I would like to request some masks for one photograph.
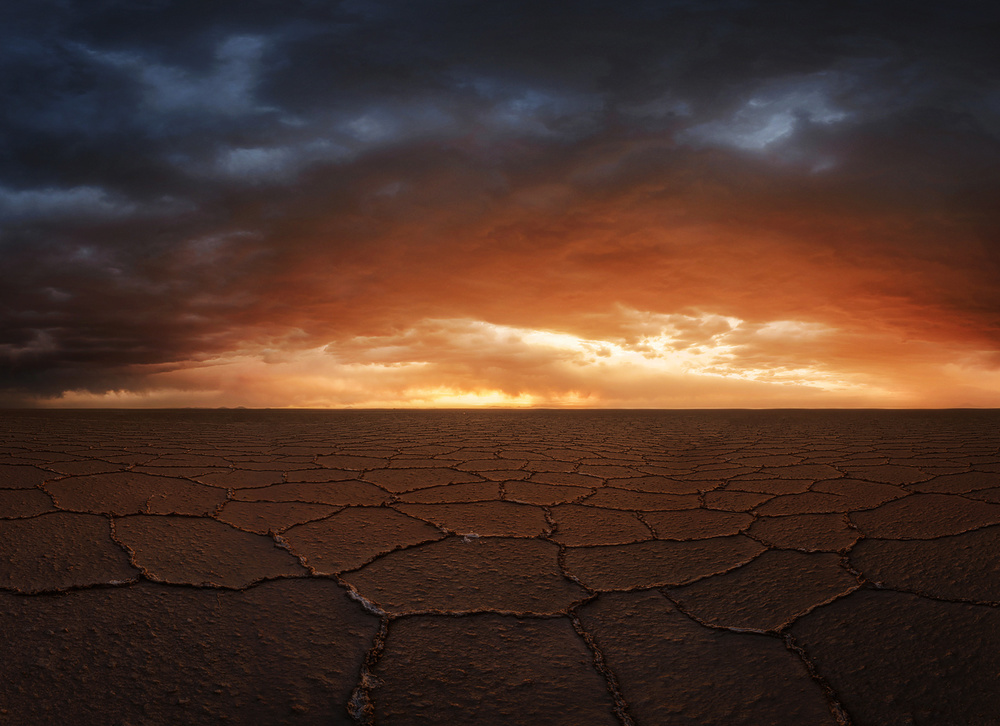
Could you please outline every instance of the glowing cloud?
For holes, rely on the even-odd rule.
[[[0,23],[0,61],[6,82],[0,144],[0,406],[605,406],[609,407],[1000,406],[1000,214],[1000,129],[993,10],[963,0],[906,14],[891,5],[856,3],[840,8],[835,23],[809,3],[713,0],[660,3],[595,1],[580,9],[540,0],[528,4],[440,3],[431,14],[420,3],[190,4],[181,13],[173,3],[14,4]]]

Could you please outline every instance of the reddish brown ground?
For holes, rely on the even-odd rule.
[[[1000,412],[615,412],[609,411],[371,412],[177,411],[0,413],[0,724],[346,723],[409,724],[1000,724],[995,677],[1000,668]]]

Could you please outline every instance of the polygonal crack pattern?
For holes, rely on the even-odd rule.
[[[344,580],[391,613],[496,611],[541,614],[557,614],[589,596],[587,590],[566,578],[560,571],[558,562],[559,548],[553,543],[538,539],[472,538],[450,538],[424,546],[390,553],[356,572],[345,575]]]
[[[800,661],[776,638],[706,628],[682,614],[658,592],[643,592],[604,594],[580,609],[580,620],[603,653],[609,667],[619,675],[622,692],[637,723],[738,724],[754,726],[761,724],[836,724],[820,687],[812,680]]]
[[[245,591],[186,588],[145,582],[128,587],[77,590],[62,597],[17,597],[0,592],[0,632],[13,647],[5,649],[0,682],[0,722],[15,724],[124,724],[351,724],[345,707],[380,622],[334,582],[320,579],[270,581]]]
[[[70,588],[101,584],[116,584],[122,581],[136,579],[139,571],[130,565],[128,556],[112,540],[108,518],[89,514],[73,515],[61,511],[35,517],[0,521],[0,588],[29,593],[64,590]]]
[[[467,617],[415,617],[402,619],[391,628],[376,673],[380,683],[374,694],[375,711],[385,723],[476,726],[487,723],[533,726],[537,724],[613,726],[620,724],[613,709],[615,704],[593,662],[593,655],[567,619],[530,619],[492,614],[480,614]]]
[[[1000,603],[1000,413],[989,411],[891,412],[232,411],[74,412],[0,412],[0,643],[0,723],[314,723],[791,724],[1000,723],[995,691]]]
[[[909,593],[864,589],[811,613],[793,625],[790,633],[828,683],[857,724],[984,724],[999,723],[996,699],[996,675],[1000,670],[1000,612],[994,607],[931,600]]]
[[[151,580],[168,583],[239,588],[267,579],[285,576],[303,576],[307,573],[297,559],[269,538],[241,530],[213,519],[191,517],[135,515],[113,520],[115,539],[131,553],[133,562]]]
[[[731,627],[762,632],[779,630],[814,608],[847,594],[860,586],[856,578],[842,568],[838,555],[825,553],[808,554],[791,551],[768,551],[749,563],[728,573],[712,576],[683,587],[669,589],[665,593],[685,611],[700,622],[719,627]]]

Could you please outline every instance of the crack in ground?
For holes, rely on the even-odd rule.
[[[956,598],[950,598],[932,595],[922,591],[898,586],[887,586],[875,581],[866,580],[864,586],[868,589],[880,591],[896,592],[910,594],[920,598],[932,601],[960,605],[973,605],[993,608],[995,609],[1000,608],[1000,600],[996,601],[985,601],[972,599]]]
[[[594,667],[605,680],[608,691],[615,704],[614,711],[622,726],[635,726],[635,722],[629,711],[629,706],[622,692],[617,677],[607,664],[602,651],[594,639],[585,629],[574,609],[569,612],[569,617],[573,627],[577,634],[584,642],[592,654]]]
[[[602,437],[588,436],[585,443],[577,443],[570,437],[549,437],[543,442],[537,438],[523,437],[528,443],[512,445],[502,450],[490,449],[497,459],[502,451],[516,452],[518,446],[555,451],[573,449],[578,447],[591,450],[574,458],[550,459],[567,466],[554,470],[578,473],[584,466],[622,466],[653,475],[685,481],[691,476],[700,472],[707,472],[720,461],[741,467],[741,474],[728,474],[721,468],[716,475],[720,482],[714,489],[698,489],[697,497],[700,508],[708,509],[705,493],[712,491],[727,491],[730,485],[740,486],[735,479],[748,473],[763,474],[766,468],[777,481],[781,468],[825,464],[836,470],[839,475],[827,477],[832,480],[847,478],[876,484],[893,486],[906,496],[911,495],[910,487],[921,482],[902,484],[879,481],[872,472],[852,473],[847,469],[874,466],[904,466],[919,470],[931,480],[945,470],[950,474],[976,472],[975,463],[995,465],[996,456],[1000,448],[993,446],[944,445],[954,434],[942,434],[925,446],[912,446],[918,435],[894,439],[892,451],[901,453],[897,456],[877,453],[886,449],[886,439],[891,439],[892,431],[880,432],[876,437],[869,431],[853,434],[840,432],[812,442],[809,446],[780,445],[790,441],[793,434],[774,436],[774,446],[767,447],[765,439],[757,438],[749,443],[745,440],[737,446],[723,435],[686,437],[681,440],[664,441],[641,448],[629,446],[623,450],[611,444],[615,438],[641,436],[643,431],[633,426],[626,431]],[[384,443],[378,452],[381,434],[352,437],[357,449],[338,447],[324,447],[325,454],[315,453],[311,455],[311,464],[326,469],[352,472],[360,482],[369,471],[380,471],[390,467],[394,459],[402,465],[406,459],[436,461],[436,467],[498,484],[499,500],[507,501],[507,482],[494,480],[461,468],[461,462],[477,460],[488,456],[476,457],[476,441],[453,449],[451,444],[430,447],[425,451],[419,446],[402,447]],[[349,710],[352,718],[359,723],[371,723],[374,719],[373,693],[378,681],[374,670],[383,656],[384,643],[392,619],[375,603],[367,599],[336,575],[319,575],[305,563],[305,559],[292,552],[309,573],[309,577],[333,580],[346,590],[349,597],[359,603],[367,612],[380,617],[380,628],[366,656],[365,666],[358,675]],[[160,447],[160,454],[187,454],[194,458],[201,452],[209,456],[213,452],[225,452],[228,463],[227,471],[262,471],[245,466],[251,463],[274,464],[281,473],[282,480],[287,482],[291,470],[283,467],[302,465],[297,470],[312,470],[306,462],[293,459],[297,454],[252,454],[267,437],[260,437],[240,447],[224,445],[234,433],[226,431],[214,436],[202,446],[192,448],[172,447],[166,450]],[[155,461],[160,457],[144,458],[148,452],[131,453],[127,448],[120,455],[109,456],[107,451],[102,451],[100,456],[85,458],[77,448],[65,452],[51,451],[34,456],[26,455],[29,450],[18,448],[10,451],[4,462],[19,466],[26,465],[52,472],[52,466],[42,467],[38,461],[58,460],[64,455],[73,457],[72,461],[98,461],[111,465],[123,466],[127,472],[143,464],[154,466],[166,465]],[[835,717],[840,724],[850,724],[850,718],[837,696],[816,672],[808,655],[786,631],[782,636],[781,632],[803,615],[798,615],[776,631],[763,633],[771,637],[779,637],[784,641],[786,649],[796,654],[814,680],[823,688]],[[998,607],[997,602],[937,597],[920,591],[897,587],[887,587],[868,579],[851,565],[849,554],[854,545],[839,549],[841,567],[859,581],[867,589],[907,593],[926,600],[959,605],[974,605],[993,608]],[[130,564],[141,573],[133,580],[97,583],[36,593],[43,596],[56,595],[79,589],[131,586],[146,580],[157,582],[135,563],[133,552],[116,538],[114,517],[108,517],[112,541],[127,554]],[[317,458],[324,455],[365,456],[384,459],[385,467],[356,471],[319,465]],[[564,613],[556,614],[549,613],[533,615],[539,617],[570,617],[578,636],[584,639],[594,658],[594,665],[602,675],[614,677],[604,661],[603,653],[589,638],[575,612],[578,602]],[[211,585],[195,585],[187,583],[164,583],[172,587],[244,591],[277,579],[303,579],[300,577],[283,575],[278,577],[263,578],[238,588]],[[567,546],[558,542],[557,569],[564,578],[582,587],[591,596],[580,602],[588,602],[597,597],[596,593],[566,571]],[[493,609],[471,611],[420,611],[420,614],[431,614],[442,617],[462,617],[467,614],[491,613],[506,614],[518,617],[534,617],[531,613]],[[316,433],[304,445],[299,438],[290,435],[274,442],[274,447],[287,446],[305,450],[319,446],[326,433]],[[739,456],[798,456],[800,461],[793,464],[745,464],[739,461]],[[669,458],[661,458],[667,450],[688,456],[675,456],[675,462],[684,461],[688,466],[685,473],[678,471],[673,475],[665,472]],[[533,538],[549,540],[559,529],[549,507],[542,507],[548,531]],[[860,532],[850,519],[850,513],[878,508],[885,502],[868,506],[853,506],[846,512],[839,513],[849,529]],[[676,605],[678,611],[703,627],[734,632],[757,632],[761,631],[721,627],[702,622]],[[390,501],[377,506],[386,507],[399,501],[406,492],[393,492],[374,482],[366,482],[386,493]],[[511,465],[510,470],[528,472],[526,481],[531,483],[537,467],[528,458],[527,463]],[[218,521],[223,507],[235,497],[235,490],[229,487],[225,492],[226,500],[216,505],[209,517]],[[957,532],[926,538],[904,538],[933,541],[971,532],[993,525],[986,524]],[[376,555],[355,570],[364,567],[398,549],[408,549],[425,546],[426,542],[394,548]],[[777,547],[754,535],[747,535],[768,546],[765,551],[789,549],[807,552],[811,550],[792,547]],[[43,492],[60,511],[77,511],[63,509],[41,482],[33,488]],[[946,492],[948,496],[979,502],[984,500],[973,499],[973,492]],[[625,724],[633,723],[622,697],[619,718]],[[424,440],[444,438],[440,432],[431,427],[425,430]],[[636,518],[656,536],[643,511],[634,511]],[[453,454],[463,449],[464,459],[445,459],[441,446]],[[863,437],[876,438],[876,444],[861,446],[849,443]],[[763,516],[757,511],[750,511],[751,521],[740,531],[745,532]],[[933,462],[917,464],[920,454],[938,453]],[[594,481],[594,490],[610,486],[608,477],[602,477]],[[278,531],[270,533],[276,545],[289,549]],[[609,693],[620,696],[620,684],[616,681],[608,681]],[[591,507],[585,501],[593,492],[579,495],[572,501]],[[702,577],[709,577],[733,570],[746,564],[742,563]],[[406,515],[429,524],[444,532],[449,532],[428,519]],[[187,476],[176,477],[209,488],[215,488]],[[473,430],[471,424],[450,439],[455,440]],[[51,479],[54,482],[87,474],[71,474]],[[623,490],[631,492],[626,480],[614,482]],[[35,514],[11,519],[35,519],[51,512]],[[158,471],[146,475],[169,477],[169,473]],[[813,480],[806,491],[815,491],[818,480]],[[302,499],[296,502],[319,504],[329,503]],[[245,532],[250,531],[227,522],[234,529]],[[633,588],[624,591],[633,592],[654,588]],[[337,513],[333,512],[316,520],[328,519]],[[335,487],[338,482],[334,481],[320,484]],[[676,541],[694,541],[702,538],[692,537]],[[429,487],[418,487],[406,491],[416,492]],[[148,512],[151,500],[147,500],[144,508]],[[890,541],[904,541],[904,539],[886,537]],[[906,452],[912,452],[912,459],[905,458]],[[394,451],[391,456],[385,456],[384,451]],[[248,489],[267,489],[267,485]],[[114,456],[119,456],[123,461],[113,461]],[[17,491],[23,487],[13,487],[10,491]],[[77,435],[69,432],[65,438]],[[935,474],[933,464],[939,464]],[[199,517],[189,514],[176,516]],[[420,440],[413,436],[408,441]],[[361,449],[366,444],[372,449]],[[417,468],[411,467],[416,477]],[[151,434],[148,442],[154,443]],[[968,461],[958,461],[962,456]],[[705,477],[695,477],[692,482]],[[504,429],[503,435],[511,433]],[[844,596],[839,595],[829,602]],[[848,444],[842,443],[846,437]]]
[[[379,631],[374,635],[372,646],[367,653],[360,672],[357,684],[352,692],[347,708],[348,713],[355,722],[364,726],[374,726],[375,707],[372,695],[374,690],[382,681],[373,673],[384,651],[390,620],[385,615],[380,621]]]
[[[811,679],[820,686],[825,696],[832,715],[837,722],[839,726],[852,726],[853,722],[849,713],[842,703],[834,690],[818,671],[805,650],[796,643],[792,635],[786,631],[781,638],[785,645],[787,650],[797,656],[798,660],[802,663]]]

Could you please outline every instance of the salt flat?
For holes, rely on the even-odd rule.
[[[11,411],[0,413],[0,722],[13,724],[336,723],[417,724],[1000,724],[995,678],[1000,667],[1000,411],[177,411]]]

